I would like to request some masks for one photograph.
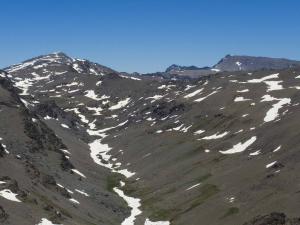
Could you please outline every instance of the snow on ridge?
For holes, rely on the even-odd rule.
[[[138,81],[141,81],[141,79],[136,77],[130,76],[119,75],[121,78],[130,79]]]
[[[34,68],[32,69],[38,69],[46,66],[50,63],[62,63],[61,59],[64,58],[57,53],[51,53],[53,54],[46,55],[30,60],[17,64],[13,65],[6,70],[6,71],[10,73],[18,71],[22,69],[24,69],[31,66]],[[63,59],[67,59],[68,62],[72,62],[69,59],[65,58]],[[37,63],[41,63],[40,65],[36,65]]]
[[[22,69],[26,68],[30,66],[33,66],[37,61],[38,60],[33,60],[31,61],[30,61],[14,65],[8,68],[6,71],[10,73],[15,72]]]

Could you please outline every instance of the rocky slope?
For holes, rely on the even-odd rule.
[[[253,224],[299,224],[299,177],[297,172],[299,168],[299,122],[298,117],[300,110],[300,67],[275,70],[221,72],[192,80],[178,80],[147,76],[127,76],[106,67],[84,60],[73,59],[60,52],[38,57],[5,69],[1,76],[1,144],[0,222],[4,224],[54,224],[89,224],[106,225],[111,224],[134,225],[191,225],[208,224],[212,225]]]

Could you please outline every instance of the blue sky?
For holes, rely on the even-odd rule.
[[[261,56],[282,57],[294,59],[300,59],[300,24],[300,2],[296,0],[198,0],[86,0],[9,0],[1,2],[0,25],[0,68],[38,55],[57,51],[61,51],[78,58],[85,58],[113,68],[120,71],[154,72],[163,70],[171,64],[206,66],[214,64],[222,57],[227,54],[237,54]]]

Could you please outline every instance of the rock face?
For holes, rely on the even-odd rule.
[[[176,79],[172,76],[145,76],[125,74],[86,60],[74,59],[61,52],[37,57],[7,68],[0,75],[0,223],[7,225],[32,225],[46,219],[55,224],[72,225],[112,225],[130,221],[130,225],[166,224],[177,225],[197,225],[201,224],[218,225],[243,224],[247,225],[278,224],[299,225],[299,158],[300,68],[296,65],[274,68],[242,67],[248,64],[240,58],[229,57],[219,63],[220,71],[215,68],[201,68],[214,73],[195,79]],[[196,71],[200,68],[173,66],[167,73],[173,70],[185,70]],[[242,70],[236,68],[235,60],[240,60]],[[231,71],[227,73],[225,64]]]
[[[243,225],[299,225],[300,223],[300,218],[296,218],[290,219],[283,213],[277,213],[275,212],[268,215],[262,216],[258,216],[249,222],[248,222]]]

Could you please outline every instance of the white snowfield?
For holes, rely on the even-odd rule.
[[[277,148],[272,151],[275,152],[276,152],[280,150],[281,148],[281,146],[278,146]]]
[[[194,135],[199,135],[205,132],[205,130],[200,130],[202,129],[199,130],[194,132]]]
[[[206,140],[219,139],[224,137],[230,132],[224,132],[222,133],[217,133],[210,136],[207,136],[200,139],[201,141],[201,139]]]
[[[96,112],[92,115],[101,115],[101,112],[104,110],[100,107],[87,107],[88,110]]]
[[[18,195],[14,193],[10,190],[8,189],[4,189],[0,191],[0,196],[1,196],[6,199],[12,201],[17,202],[21,202],[16,196]]]
[[[131,100],[130,98],[126,98],[126,99],[120,101],[116,104],[110,107],[109,109],[111,110],[115,110],[120,109],[124,107],[129,104],[129,103]]]
[[[141,81],[141,79],[136,77],[130,76],[118,75],[121,77],[126,79],[130,79],[138,81]]]
[[[236,64],[238,66],[239,70],[242,70],[242,63],[237,61]]]
[[[261,98],[263,98],[261,102],[275,101],[279,101],[277,103],[273,104],[272,108],[267,112],[265,117],[264,120],[266,122],[270,122],[275,120],[279,115],[279,110],[285,105],[289,105],[291,103],[291,99],[289,98],[275,98],[269,95],[265,95]]]
[[[61,224],[53,224],[52,222],[45,218],[42,218],[39,224],[36,225],[63,225]]]
[[[247,101],[251,101],[251,99],[245,99],[244,97],[240,96],[238,98],[237,96],[234,100],[234,102],[240,102]]]
[[[81,122],[86,124],[90,122],[89,121],[83,114],[81,114],[78,108],[74,108],[72,109],[68,109],[64,111],[72,111],[76,114],[77,114],[81,121]]]
[[[71,200],[71,202],[76,204],[80,204],[81,203],[77,200],[73,198],[69,199],[70,202]]]
[[[69,189],[58,183],[57,182],[57,186],[63,188],[67,190],[67,192],[71,193],[69,194],[74,194],[74,192]]]
[[[170,225],[170,222],[166,221],[162,221],[154,222],[151,221],[147,218],[144,225]]]
[[[245,89],[241,90],[237,90],[238,93],[244,93],[249,92],[249,89]]]
[[[88,195],[85,191],[81,190],[75,189],[75,191],[87,197],[89,197],[89,193]]]
[[[84,93],[86,93],[85,96],[94,100],[98,101],[102,100],[100,97],[99,99],[94,90],[88,90]]]
[[[279,75],[279,73],[275,73],[277,74],[272,74],[261,78],[259,79],[254,79],[248,80],[248,83],[259,83],[272,79],[277,79]]]
[[[0,143],[0,144],[3,148],[6,154],[7,154],[11,153],[9,152],[6,145],[2,143]],[[3,141],[3,138],[0,137],[0,141]]]
[[[257,151],[253,152],[248,155],[252,156],[256,156],[262,153],[261,152],[260,150]]]
[[[86,178],[86,176],[82,173],[76,169],[71,169],[71,171],[72,171],[80,176],[84,178]]]
[[[275,161],[266,165],[266,168],[270,168],[271,167],[277,163],[277,161]]]
[[[147,97],[146,100],[148,99],[152,99],[151,103],[152,103],[163,98],[165,96],[163,95],[153,95],[155,96]]]
[[[217,93],[219,91],[213,91],[213,92],[205,96],[195,100],[193,101],[197,102],[201,102],[210,96],[211,96]]]
[[[191,93],[184,96],[184,98],[190,98],[195,96],[203,91],[203,88],[202,88],[200,89],[199,89]]]
[[[234,147],[230,149],[225,151],[220,151],[220,153],[225,154],[232,154],[239,153],[244,151],[251,145],[255,142],[257,138],[255,137],[257,136],[254,136],[250,138],[250,139],[243,143],[241,142],[233,146]]]
[[[135,198],[131,197],[125,195],[123,191],[117,188],[112,189],[122,198],[126,201],[128,205],[131,209],[131,213],[129,217],[124,220],[121,225],[134,225],[135,220],[137,216],[141,214],[143,212],[138,208],[141,206],[140,199]]]
[[[61,124],[62,127],[67,129],[71,129],[70,128],[69,126],[65,124]]]
[[[73,65],[73,69],[77,71],[78,73],[82,73],[83,71],[77,63],[74,63]]]
[[[190,187],[185,190],[188,191],[197,187],[201,185],[201,183],[196,183],[198,184],[193,185]]]
[[[264,84],[265,82],[268,86],[268,88],[267,92],[279,90],[282,90],[283,88],[283,86],[279,83],[282,83],[282,81],[264,81]]]

